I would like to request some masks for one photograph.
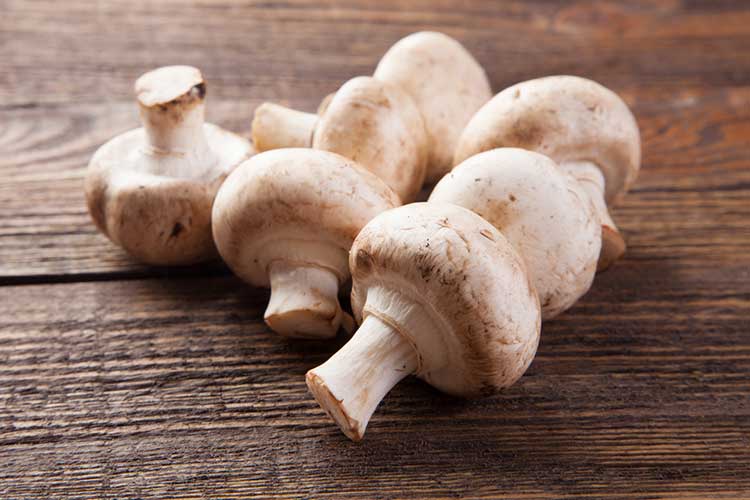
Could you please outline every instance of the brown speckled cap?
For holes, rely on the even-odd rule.
[[[492,97],[491,87],[483,68],[459,42],[443,33],[433,32],[420,32],[411,34],[395,43],[381,59],[374,74],[375,78],[398,86],[406,91],[414,100],[423,118],[429,141],[429,155],[426,178],[428,182],[435,182],[451,168],[455,148],[462,131],[475,112]]]
[[[350,254],[350,265],[353,279],[352,308],[358,323],[371,314],[392,326],[408,339],[417,352],[419,361],[416,375],[444,392],[465,397],[485,394],[510,385],[518,379],[530,364],[538,345],[541,317],[538,298],[521,258],[501,233],[484,219],[467,209],[446,203],[414,203],[381,214],[365,226],[353,244]],[[413,304],[405,307],[396,304]]]
[[[512,86],[499,93],[476,113],[463,131],[455,153],[454,165],[481,151],[502,147],[517,147],[542,153],[559,163],[573,161],[589,161],[600,167],[605,179],[605,200],[610,203],[627,190],[636,179],[640,166],[641,154],[639,130],[633,114],[618,95],[596,82],[575,76],[551,76],[523,82]]]
[[[556,163],[544,155],[517,148],[498,148],[472,156],[456,167],[435,186],[429,200],[456,204],[472,210],[494,225],[512,243],[526,263],[539,296],[544,318],[551,318],[568,308],[589,289],[594,277],[601,246],[601,226],[585,194],[577,181],[559,169]]]
[[[267,266],[273,260],[287,257],[303,262],[306,257],[315,258],[316,254],[296,254],[294,242],[330,246],[340,257],[328,262],[313,262],[335,271],[343,283],[349,275],[346,259],[351,244],[362,227],[380,212],[399,205],[398,198],[380,179],[351,160],[334,153],[302,148],[286,148],[259,153],[238,167],[227,179],[218,194],[213,208],[214,236],[218,248],[224,260],[240,277],[257,286],[268,286]]]
[[[314,148],[334,152],[359,163],[385,181],[400,197],[405,202],[412,201],[420,190],[424,181],[428,149],[426,132],[420,113],[410,96],[396,86],[381,82],[371,77],[356,77],[344,84],[330,100],[314,131],[312,144]]]

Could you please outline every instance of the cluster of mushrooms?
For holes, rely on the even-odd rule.
[[[358,328],[346,345],[326,362],[306,373],[307,384],[314,397],[350,439],[360,440],[377,405],[395,384],[412,373],[447,394],[465,397],[485,395],[514,384],[531,363],[538,345],[541,322],[563,312],[588,290],[597,271],[605,268],[622,255],[626,246],[607,210],[634,182],[640,165],[640,138],[636,121],[625,103],[614,93],[593,81],[573,76],[554,76],[521,82],[493,96],[484,70],[461,44],[444,34],[420,31],[399,41],[382,57],[373,75],[353,78],[324,100],[315,115],[267,103],[256,108],[251,142],[204,121],[205,82],[199,70],[185,66],[162,67],[140,77],[134,86],[144,127],[124,133],[99,148],[90,163],[86,180],[87,205],[98,228],[137,260],[153,265],[186,265],[221,257],[243,281],[272,289],[264,320],[271,329],[286,337],[324,339]],[[351,316],[339,303],[339,291],[351,280]],[[437,182],[427,202],[414,203],[424,184]]]

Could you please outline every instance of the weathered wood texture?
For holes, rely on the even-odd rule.
[[[0,0],[0,286],[0,478],[0,498],[171,497],[445,498],[486,497],[750,498],[750,4],[741,1],[533,2],[451,1],[111,2]],[[83,204],[82,179],[89,156],[105,139],[138,123],[131,93],[133,79],[148,68],[181,62],[201,67],[209,81],[209,119],[247,135],[253,108],[264,99],[282,100],[307,110],[349,76],[370,73],[380,55],[399,37],[420,29],[440,29],[462,40],[486,67],[496,91],[519,80],[546,74],[573,73],[594,78],[619,92],[632,106],[643,132],[644,168],[634,190],[614,212],[630,244],[626,258],[598,279],[581,304],[545,327],[538,356],[522,382],[497,397],[467,403],[446,398],[415,379],[403,382],[384,400],[362,444],[348,443],[307,394],[302,374],[331,354],[342,343],[290,343],[270,334],[260,319],[268,293],[244,286],[219,264],[180,270],[150,269],[133,263],[93,229]]]
[[[221,497],[246,494],[349,498],[357,495],[449,497],[453,494],[510,496],[619,495],[638,498],[699,493],[710,496],[747,489],[750,454],[750,406],[748,402],[750,359],[745,318],[747,299],[732,291],[746,286],[746,270],[728,267],[723,290],[715,291],[709,270],[628,263],[620,268],[618,280],[608,276],[568,315],[546,326],[538,356],[523,381],[500,396],[468,403],[453,400],[412,379],[403,383],[386,398],[361,445],[348,442],[308,396],[302,376],[307,368],[323,361],[338,345],[286,342],[271,334],[258,321],[268,295],[251,290],[232,277],[198,280],[152,280],[9,287],[0,288],[2,404],[0,408],[0,471],[5,497],[22,494],[142,496],[187,495]],[[640,298],[622,291],[622,282],[641,288]]]

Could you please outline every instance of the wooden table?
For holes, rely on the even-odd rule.
[[[303,497],[307,498],[504,497],[750,498],[750,4],[740,1],[536,2],[375,1],[115,2],[0,0],[0,439],[0,498]],[[593,78],[618,92],[633,108],[643,132],[643,170],[633,192],[613,213],[629,241],[627,257],[597,279],[591,291],[569,312],[545,325],[538,355],[521,382],[497,397],[471,402],[455,401],[413,378],[402,383],[383,401],[362,444],[348,442],[307,393],[302,375],[344,343],[288,342],[269,332],[260,318],[269,294],[246,286],[218,264],[186,269],[153,269],[136,264],[94,230],[83,201],[82,180],[90,155],[104,140],[138,124],[131,86],[138,75],[159,65],[182,63],[200,66],[209,82],[209,119],[248,136],[253,109],[263,100],[277,100],[308,110],[350,76],[371,73],[380,55],[401,36],[422,29],[441,30],[461,40],[485,66],[496,91],[518,81],[547,74],[571,73]]]

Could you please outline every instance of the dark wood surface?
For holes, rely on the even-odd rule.
[[[677,0],[622,2],[365,1],[113,2],[0,0],[0,494],[1,498],[238,498],[242,497],[371,498],[561,498],[750,498],[750,4],[742,1]],[[452,400],[413,378],[403,382],[383,401],[362,444],[348,442],[306,393],[303,373],[325,359],[343,343],[288,342],[272,334],[260,321],[268,293],[244,285],[219,264],[183,269],[152,269],[134,263],[94,230],[83,203],[82,180],[88,159],[99,144],[138,123],[130,89],[137,75],[159,65],[182,63],[200,66],[209,82],[209,119],[248,136],[253,108],[264,99],[279,100],[308,110],[350,76],[371,73],[380,55],[399,37],[421,29],[439,29],[461,40],[486,67],[495,91],[526,78],[567,72],[593,78],[619,92],[633,108],[642,130],[644,165],[636,187],[614,213],[630,244],[626,258],[600,277],[576,307],[544,327],[538,355],[524,379],[501,395],[472,402]]]

